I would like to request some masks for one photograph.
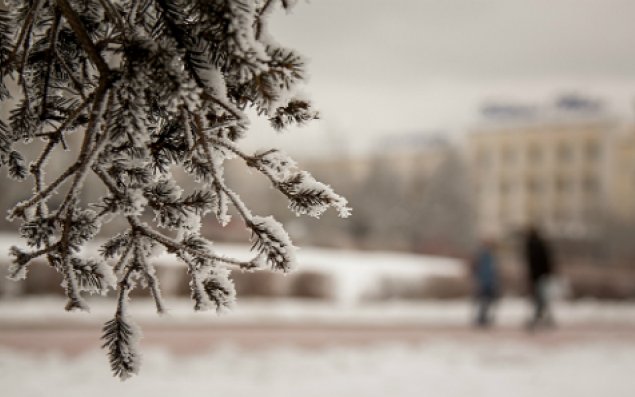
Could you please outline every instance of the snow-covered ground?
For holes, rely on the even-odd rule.
[[[9,397],[140,396],[190,396],[194,395],[280,397],[290,396],[369,397],[451,396],[578,397],[594,396],[631,397],[635,394],[635,337],[628,336],[635,323],[635,305],[591,302],[557,305],[560,330],[535,338],[519,330],[528,308],[523,301],[503,301],[498,314],[501,326],[489,334],[467,330],[471,306],[467,301],[410,303],[400,302],[347,306],[305,301],[240,301],[235,311],[219,317],[211,313],[192,313],[191,303],[184,300],[170,301],[171,313],[168,317],[155,316],[151,301],[140,299],[133,302],[134,316],[146,327],[156,330],[165,325],[172,327],[210,326],[213,333],[215,324],[244,326],[257,333],[259,324],[276,324],[284,326],[319,324],[329,340],[329,326],[370,327],[397,325],[422,333],[421,339],[402,340],[393,335],[388,341],[379,339],[365,343],[324,343],[308,348],[262,339],[258,348],[224,342],[183,355],[169,348],[170,339],[145,345],[141,374],[123,383],[111,377],[106,357],[102,351],[84,351],[77,355],[62,354],[55,345],[46,350],[26,349],[0,343],[0,395]],[[76,324],[91,324],[83,328],[91,341],[97,336],[100,323],[112,315],[112,301],[94,300],[92,313],[65,313],[62,299],[0,300],[0,340],[12,340],[8,333],[20,333],[21,324],[33,329],[45,329],[52,324],[64,324],[69,330]],[[443,328],[426,334],[426,325],[458,327],[461,331],[444,332]],[[587,327],[596,327],[587,337],[566,339]],[[28,333],[24,338],[45,338],[47,333]],[[604,332],[621,326],[620,337]]]
[[[413,396],[456,397],[537,397],[632,397],[635,393],[635,345],[613,344],[593,344],[580,347],[538,348],[519,343],[502,344],[493,342],[478,345],[443,340],[418,346],[392,345],[329,348],[324,350],[290,348],[278,348],[250,351],[229,347],[221,348],[195,356],[175,357],[161,350],[146,350],[140,375],[122,383],[111,377],[106,359],[101,352],[92,352],[73,358],[52,354],[41,356],[0,350],[0,395],[8,397],[57,397],[194,396],[323,397],[408,397]]]
[[[391,301],[342,306],[331,302],[307,300],[269,300],[239,299],[234,309],[218,316],[215,312],[194,312],[192,302],[186,298],[170,299],[166,300],[167,314],[160,316],[156,314],[152,300],[139,298],[132,300],[130,312],[138,322],[157,325],[176,324],[194,325],[199,324],[239,324],[251,323],[264,324],[292,323],[396,325],[402,324],[411,325],[459,326],[467,324],[473,313],[473,303],[467,300],[443,301]],[[109,299],[94,299],[88,301],[91,308],[90,313],[64,311],[65,299],[58,297],[5,299],[0,301],[0,324],[28,324],[33,326],[64,322],[91,324],[102,323],[113,316],[114,302]],[[555,317],[562,326],[581,324],[608,325],[635,325],[635,303],[609,303],[589,300],[578,302],[555,302],[554,307]],[[517,299],[506,299],[499,303],[496,312],[497,324],[509,326],[521,325],[530,313],[530,307],[526,301]]]
[[[123,383],[111,377],[105,352],[94,350],[102,323],[113,316],[113,299],[90,299],[91,313],[66,313],[62,297],[16,297],[0,300],[0,397],[147,396],[192,396],[196,395],[273,397],[300,396],[339,397],[482,396],[635,397],[635,337],[630,336],[635,327],[635,305],[597,302],[558,303],[554,309],[560,328],[549,336],[532,337],[520,329],[530,310],[523,300],[502,300],[497,311],[497,326],[493,332],[481,333],[468,329],[473,312],[471,301],[370,302],[359,299],[386,275],[418,280],[429,275],[457,275],[464,270],[460,262],[439,258],[410,255],[305,249],[299,252],[301,270],[322,271],[335,277],[336,301],[260,300],[239,299],[234,310],[221,316],[208,312],[194,314],[190,300],[167,297],[168,315],[156,316],[151,300],[140,298],[132,299],[131,314],[148,331],[141,374]],[[215,337],[218,343],[208,343],[193,352],[180,352],[174,345],[174,335],[196,337],[198,342],[215,330],[228,338]],[[219,251],[241,258],[248,254],[244,247],[218,246]],[[295,344],[284,336],[301,340],[300,333],[308,330],[312,344]],[[0,236],[0,250],[14,243],[14,238]],[[80,336],[85,346],[70,353],[68,346],[77,344]],[[287,332],[276,339],[268,337],[280,330]],[[269,333],[258,339],[253,336],[265,331]],[[340,337],[339,343],[325,343]],[[231,337],[235,329],[241,334]]]

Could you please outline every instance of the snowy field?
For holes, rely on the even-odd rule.
[[[523,301],[504,301],[500,308],[498,326],[488,333],[469,329],[470,303],[466,301],[413,303],[397,302],[346,307],[315,302],[281,301],[240,301],[235,311],[220,317],[210,314],[192,314],[190,302],[172,300],[170,317],[158,317],[152,313],[152,302],[140,300],[135,303],[135,317],[143,325],[149,340],[153,332],[165,326],[195,330],[212,333],[225,329],[251,330],[251,338],[261,333],[258,327],[270,333],[276,323],[282,331],[296,328],[301,324],[311,332],[326,332],[318,338],[327,342],[305,347],[283,338],[273,339],[261,338],[256,346],[229,341],[203,346],[194,353],[175,350],[171,339],[189,334],[161,334],[165,338],[144,345],[141,374],[123,383],[111,377],[105,354],[94,347],[71,354],[61,353],[59,342],[44,343],[47,349],[37,351],[0,343],[0,395],[4,397],[143,396],[190,396],[194,395],[280,397],[292,396],[365,397],[455,396],[632,397],[635,393],[635,306],[589,302],[557,305],[559,329],[532,336],[520,329],[528,308]],[[31,299],[21,302],[0,300],[0,342],[10,333],[18,334],[35,330],[24,337],[30,345],[43,342],[30,337],[47,337],[47,326],[59,333],[59,324],[83,329],[81,336],[95,347],[101,321],[109,317],[112,308],[108,301],[96,301],[90,314],[64,313],[61,299]],[[349,340],[330,341],[346,335],[328,330],[343,328],[366,329],[365,337],[394,326],[396,333],[384,332],[389,338],[375,337],[364,343],[353,343]],[[401,338],[412,334],[422,334],[415,338]],[[299,338],[298,330],[287,335]],[[58,340],[73,341],[73,336]],[[410,333],[396,332],[402,328]]]
[[[312,397],[386,397],[444,396],[471,397],[525,397],[595,397],[599,396],[628,397],[635,395],[635,345],[607,344],[541,349],[522,344],[471,344],[440,340],[420,346],[388,345],[350,348],[342,347],[319,350],[304,350],[296,348],[273,348],[264,350],[248,351],[227,347],[193,356],[175,357],[161,350],[146,351],[141,374],[123,383],[111,377],[106,360],[101,352],[90,352],[74,358],[66,358],[58,354],[36,355],[17,354],[8,350],[0,351],[0,381],[1,395],[7,397],[62,396],[66,397],[185,396],[206,395],[228,397],[236,396],[281,397],[293,396]]]
[[[157,317],[152,301],[140,297],[132,300],[131,313],[147,335],[142,342],[144,359],[140,375],[123,383],[111,376],[104,352],[98,350],[101,325],[113,315],[112,299],[90,298],[91,313],[68,313],[63,310],[65,300],[59,297],[10,297],[0,300],[0,397],[169,396],[340,397],[480,396],[543,397],[633,397],[635,392],[635,304],[594,302],[558,303],[555,309],[559,329],[532,336],[521,328],[530,311],[524,300],[503,300],[497,309],[497,326],[490,332],[479,332],[469,327],[474,305],[468,301],[368,302],[361,298],[377,287],[381,278],[390,275],[414,280],[437,275],[454,276],[465,270],[460,262],[439,258],[411,255],[306,249],[299,252],[302,270],[321,271],[334,277],[334,301],[238,299],[235,309],[219,317],[212,313],[193,313],[191,300],[167,296],[167,315]],[[249,255],[245,247],[221,246],[223,253],[240,257]],[[13,243],[13,238],[0,236],[0,247]],[[174,265],[166,259],[165,266]]]
[[[167,313],[161,316],[156,314],[154,303],[149,299],[138,298],[132,301],[130,312],[135,320],[143,324],[161,325],[172,324],[190,325],[237,324],[305,324],[392,324],[450,326],[465,326],[473,314],[473,303],[468,300],[451,300],[391,301],[349,305],[342,305],[338,302],[284,299],[275,300],[261,299],[243,299],[239,297],[236,306],[230,311],[217,316],[214,312],[194,312],[191,300],[182,298],[166,299]],[[100,324],[112,317],[115,303],[109,299],[89,299],[90,313],[74,312],[70,313],[63,310],[66,301],[60,297],[25,297],[0,300],[0,324],[27,324],[31,326],[45,326],[52,323]],[[555,315],[561,325],[592,324],[609,326],[618,324],[635,326],[635,304],[626,302],[622,303],[589,300],[577,302],[556,302],[554,309]],[[508,326],[522,325],[532,309],[524,299],[505,299],[496,306],[497,324]]]

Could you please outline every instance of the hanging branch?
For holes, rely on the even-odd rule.
[[[104,293],[114,287],[117,291],[117,308],[113,319],[104,325],[102,339],[114,374],[124,379],[138,372],[140,363],[138,340],[140,333],[127,312],[130,291],[138,286],[149,290],[159,314],[166,309],[152,255],[160,246],[181,263],[189,275],[194,310],[214,309],[219,312],[231,307],[236,296],[231,271],[273,270],[287,272],[296,265],[295,247],[282,225],[270,216],[254,214],[224,178],[225,161],[234,154],[266,177],[290,202],[290,208],[297,213],[318,216],[331,206],[343,217],[349,214],[346,200],[296,166],[294,162],[273,148],[251,154],[241,151],[239,141],[247,132],[249,108],[268,120],[277,130],[318,117],[308,101],[295,96],[296,86],[304,80],[304,59],[294,51],[269,42],[265,20],[278,7],[289,9],[293,3],[280,0],[226,0],[215,2],[196,0],[135,0],[115,2],[111,0],[16,1],[16,9],[0,14],[0,37],[1,79],[16,71],[22,93],[9,93],[16,101],[2,102],[10,111],[9,123],[0,119],[0,166],[6,165],[9,176],[22,181],[32,174],[33,194],[10,209],[10,219],[18,222],[22,239],[29,248],[11,247],[10,277],[23,279],[32,260],[45,255],[50,265],[61,274],[68,302],[66,310],[89,310],[85,294]],[[224,227],[233,211],[251,234],[252,257],[244,261],[213,251],[210,241],[200,233],[201,220],[211,212]],[[46,141],[28,168],[16,143],[30,144],[36,136]],[[105,196],[87,203],[84,184],[91,176],[105,188]],[[171,171],[175,166],[187,173],[197,182],[195,190],[185,192]],[[88,242],[97,238],[103,239],[99,258],[83,258],[80,254]],[[119,217],[127,225],[114,236],[101,232],[101,225]],[[56,174],[45,166],[63,156],[75,156],[70,165]],[[6,99],[4,79],[0,83],[0,99]]]
[[[137,325],[130,320],[127,311],[127,306],[130,292],[136,284],[132,278],[138,270],[131,266],[129,266],[126,272],[117,285],[117,308],[114,318],[105,323],[102,330],[104,335],[100,338],[104,341],[102,348],[108,349],[108,354],[111,367],[114,375],[124,380],[139,372],[141,356],[138,346],[139,339],[141,338],[141,333]]]

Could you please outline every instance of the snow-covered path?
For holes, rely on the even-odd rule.
[[[151,349],[145,353],[142,371],[138,376],[122,383],[110,376],[106,359],[101,352],[88,352],[72,359],[58,354],[34,355],[0,350],[0,384],[3,396],[12,397],[65,397],[188,396],[207,395],[229,397],[255,396],[262,397],[350,397],[412,397],[428,396],[443,397],[509,397],[574,397],[632,397],[635,392],[635,379],[632,375],[635,364],[635,344],[610,343],[561,346],[557,348],[540,348],[520,342],[493,342],[475,344],[453,340],[439,340],[434,343],[417,345],[393,344],[315,349],[273,347],[268,349],[248,350],[226,347],[192,356],[174,356],[162,350]]]
[[[209,313],[192,314],[190,301],[172,301],[170,317],[161,318],[152,313],[152,303],[141,300],[134,304],[135,318],[143,325],[146,336],[143,341],[144,361],[140,375],[124,383],[111,378],[105,353],[98,350],[101,323],[112,315],[111,301],[96,301],[91,314],[64,313],[62,299],[39,298],[19,301],[0,301],[0,396],[5,397],[75,397],[178,396],[341,397],[479,396],[550,397],[633,397],[635,393],[635,306],[627,304],[604,304],[593,302],[558,305],[556,313],[561,325],[557,330],[531,335],[520,328],[528,308],[523,301],[504,301],[499,309],[499,323],[492,331],[482,332],[468,328],[471,307],[469,302],[398,302],[348,307],[316,302],[276,302],[242,301],[232,313],[219,317]]]
[[[143,334],[142,349],[162,349],[179,356],[197,355],[201,352],[230,345],[246,349],[265,350],[272,347],[298,347],[316,349],[335,347],[356,347],[373,346],[389,343],[407,344],[411,346],[423,344],[433,345],[440,341],[453,341],[467,345],[484,345],[518,343],[537,349],[557,348],[602,343],[622,344],[635,346],[635,326],[626,324],[609,326],[605,325],[581,324],[531,333],[522,328],[506,326],[485,330],[475,330],[467,326],[404,324],[400,325],[380,324],[322,324],[313,322],[304,324],[206,324],[176,325],[142,324]],[[0,349],[4,347],[17,351],[41,353],[58,352],[70,356],[76,356],[100,348],[101,325],[53,323],[45,327],[13,326],[0,325]]]

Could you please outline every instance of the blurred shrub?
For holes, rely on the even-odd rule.
[[[575,266],[564,268],[562,274],[568,282],[570,287],[570,298],[575,299],[590,298],[610,300],[630,300],[635,299],[635,268],[629,267],[607,267],[588,265],[586,266]]]
[[[299,272],[291,277],[290,296],[300,298],[308,298],[328,300],[333,300],[335,296],[333,276],[327,274],[316,272],[310,272]]]
[[[452,299],[468,297],[471,293],[471,286],[468,279],[463,276],[433,276],[429,277],[422,277],[415,279],[408,279],[392,277],[386,277],[382,278],[376,291],[371,293],[367,294],[366,298],[370,300],[385,300],[404,299],[408,300],[429,299]]]
[[[232,273],[232,278],[235,284],[238,296],[245,297],[281,297],[287,295],[289,290],[289,280],[281,274],[265,272],[241,272],[237,271]]]
[[[61,285],[62,279],[60,275],[53,267],[49,266],[47,262],[39,260],[35,260],[28,266],[28,277],[25,279],[18,282],[21,286],[21,293],[28,295],[55,295],[64,296],[64,291]]]
[[[363,298],[372,301],[376,301],[402,299],[419,299],[423,284],[423,280],[419,279],[413,280],[408,280],[392,277],[384,277],[379,280],[377,288],[366,292]]]
[[[433,299],[451,299],[464,298],[473,295],[473,287],[468,277],[466,276],[433,276],[428,278],[423,285],[422,298]]]

